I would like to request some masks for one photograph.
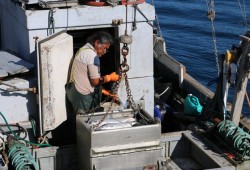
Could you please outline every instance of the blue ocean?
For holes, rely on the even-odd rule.
[[[214,50],[214,44],[213,37],[215,37],[218,56],[226,52],[226,50],[230,50],[233,44],[238,45],[240,41],[239,35],[243,35],[246,31],[250,31],[249,23],[250,25],[250,1],[242,0],[220,1],[214,1],[215,18],[214,23],[215,36],[212,35],[212,23],[207,17],[208,8],[206,0],[154,0],[156,11],[159,21],[162,34],[165,39],[168,53],[174,58],[185,65],[188,73],[204,85],[214,92],[217,85],[216,83],[210,86],[206,84],[217,77],[218,72]],[[250,117],[250,110],[248,107],[246,97],[244,101],[243,111],[244,115]],[[228,101],[232,103],[234,94],[234,89],[230,87]],[[248,81],[247,92],[250,97],[250,81]]]

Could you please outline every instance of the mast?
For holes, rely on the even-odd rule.
[[[250,77],[250,38],[246,36],[240,35],[242,42],[241,47],[242,45],[242,53],[241,57],[239,61],[238,71],[237,76],[237,80],[236,84],[235,91],[232,108],[231,111],[231,119],[238,127],[239,123],[243,105],[244,99],[246,92],[246,91],[248,80]]]

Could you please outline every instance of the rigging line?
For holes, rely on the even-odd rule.
[[[206,0],[207,8],[208,11],[210,11],[210,7],[209,7],[211,3],[212,2],[208,2],[208,0]]]
[[[242,7],[240,0],[238,0],[239,5],[241,12],[244,22],[245,28],[245,32],[246,32],[248,24],[247,21],[247,19],[245,7],[245,0],[243,0],[243,10]]]
[[[208,17],[211,21],[212,27],[212,35],[213,37],[214,51],[216,63],[217,71],[218,78],[220,74],[220,68],[218,56],[218,52],[216,44],[216,37],[214,23],[215,16],[214,7],[214,0],[206,0],[208,11]]]
[[[207,8],[208,12],[209,11],[213,10],[214,6],[214,0],[206,0]]]
[[[161,31],[160,24],[157,14],[155,14],[155,20],[157,25],[157,29],[159,32],[161,38],[162,36],[162,32]],[[155,7],[154,0],[151,0],[151,5]]]
[[[127,35],[127,30],[128,20],[127,22],[128,14],[128,0],[126,0],[126,22],[125,35]]]
[[[213,37],[214,49],[215,58],[216,62],[217,72],[218,77],[219,77],[220,71],[220,69],[218,57],[218,52],[216,44],[216,37],[214,24],[213,20],[211,20],[212,26],[212,33]]]

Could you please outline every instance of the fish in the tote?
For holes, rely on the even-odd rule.
[[[119,129],[132,127],[134,123],[128,122],[121,122],[119,123],[108,123],[98,127],[96,130],[108,130]]]
[[[129,117],[129,118],[110,119],[106,119],[99,124],[100,120],[94,120],[89,123],[89,126],[92,127],[98,125],[98,128],[95,130],[101,130],[116,129],[121,128],[132,127],[135,123],[136,125],[136,121],[135,118],[133,118]]]

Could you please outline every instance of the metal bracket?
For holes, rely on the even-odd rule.
[[[134,5],[134,8],[144,17],[146,21],[150,26],[154,28],[154,26],[145,15],[139,8],[137,5]]]
[[[113,19],[112,21],[112,25],[117,26],[123,24],[123,19]]]

